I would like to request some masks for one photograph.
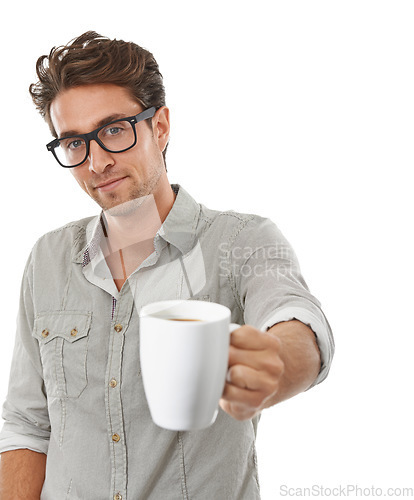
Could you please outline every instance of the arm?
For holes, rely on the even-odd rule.
[[[299,321],[294,320],[280,323],[268,330],[268,333],[273,335],[280,340],[281,348],[281,358],[284,364],[284,372],[282,377],[276,394],[265,407],[268,407],[292,397],[308,389],[316,379],[319,373],[321,364],[320,353],[316,341],[315,335],[311,329]]]
[[[256,217],[239,226],[232,244],[225,256],[229,282],[233,284],[233,295],[246,324],[234,332],[231,337],[228,378],[220,404],[222,408],[235,418],[241,420],[251,418],[263,409],[287,399],[324,380],[328,373],[334,351],[334,344],[331,329],[321,309],[319,301],[311,294],[301,273],[298,261],[293,249],[277,227],[269,220]],[[235,311],[234,319],[238,317]]]
[[[45,476],[46,455],[42,453],[38,453],[27,449],[17,449],[19,450],[8,451],[1,454],[0,465],[0,498],[4,499],[9,498],[16,500],[39,500]]]
[[[315,380],[319,372],[321,363],[319,350],[317,346],[314,333],[311,329],[299,321],[293,320],[276,324],[265,333],[246,325],[233,332],[231,340],[227,381],[220,404],[222,409],[238,420],[243,420],[251,418],[264,409],[289,398],[309,388]]]
[[[50,422],[48,412],[47,397],[44,385],[42,366],[38,342],[32,335],[35,314],[32,297],[32,272],[31,259],[29,258],[23,277],[15,343],[10,373],[8,394],[3,407],[2,415],[4,423],[0,433],[0,472],[1,500],[8,498],[25,498],[25,495],[17,497],[15,492],[24,487],[31,485],[33,475],[37,477],[42,476],[41,485],[44,478],[44,464],[49,445],[50,435]],[[43,473],[39,476],[37,464],[43,461]],[[10,492],[10,488],[14,488],[13,492],[9,495],[3,492]]]

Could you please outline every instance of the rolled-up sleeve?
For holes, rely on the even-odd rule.
[[[3,408],[2,416],[4,420],[3,428],[0,434],[0,453],[7,451],[24,448],[47,454],[50,436],[50,425],[38,342],[32,335],[34,319],[34,310],[32,296],[32,265],[30,257],[25,269],[21,287],[20,301],[15,342],[10,374],[8,393]]]
[[[245,323],[250,324],[264,331],[279,322],[297,319],[311,328],[315,334],[321,357],[321,366],[319,374],[312,387],[323,381],[328,374],[334,352],[334,340],[330,326],[321,308],[321,304],[311,293],[301,273],[297,257],[291,246],[274,223],[270,220],[257,217],[249,222],[235,240],[233,248],[230,253],[232,260],[231,267],[235,273],[234,278],[240,302],[244,310]]]

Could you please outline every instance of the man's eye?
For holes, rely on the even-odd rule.
[[[84,145],[84,141],[81,139],[74,139],[76,140],[67,141],[64,145],[65,148],[70,150],[74,150],[78,149]]]
[[[122,132],[122,127],[118,126],[110,126],[112,127],[108,127],[105,131],[105,135],[110,136],[116,135]]]

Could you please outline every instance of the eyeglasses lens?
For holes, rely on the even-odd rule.
[[[112,123],[100,129],[98,133],[98,139],[109,151],[115,153],[123,151],[132,147],[135,141],[135,136],[133,126],[128,120],[121,120],[118,122]],[[61,164],[68,167],[74,166],[82,163],[86,160],[88,153],[87,143],[84,138],[73,136],[60,139],[54,149],[56,155]]]

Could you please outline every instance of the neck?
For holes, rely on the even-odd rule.
[[[104,223],[106,232],[112,252],[144,241],[153,240],[157,232],[166,218],[173,205],[175,198],[175,193],[170,188],[167,196],[160,199],[153,194],[129,201],[120,206],[104,211]]]
[[[131,201],[104,212],[102,220],[105,237],[102,248],[108,265],[118,290],[120,290],[127,279],[154,250],[154,237],[169,213],[175,201],[175,194],[168,183],[161,196],[157,190],[149,195]]]

